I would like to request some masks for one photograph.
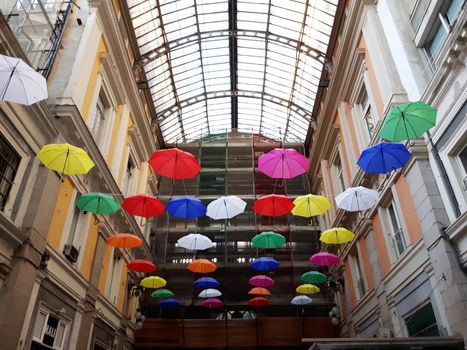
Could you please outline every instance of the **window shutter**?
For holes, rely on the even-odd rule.
[[[49,314],[42,310],[40,310],[37,316],[36,321],[34,326],[33,337],[41,342],[42,342],[42,336],[45,323],[48,315]]]
[[[63,345],[63,340],[65,332],[66,326],[63,322],[60,321],[57,328],[54,344],[54,347],[58,349],[62,349]]]

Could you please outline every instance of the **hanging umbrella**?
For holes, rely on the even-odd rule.
[[[151,294],[152,297],[162,299],[170,298],[176,295],[171,291],[167,289],[158,289]]]
[[[262,307],[268,305],[268,299],[267,299],[263,297],[254,297],[248,301],[248,305],[251,307]]]
[[[7,101],[25,105],[31,105],[47,98],[48,96],[46,79],[39,73],[19,58],[0,55],[0,101]]]
[[[278,248],[282,246],[286,243],[286,238],[282,235],[274,232],[268,231],[267,232],[263,232],[253,237],[252,242],[255,247],[266,249],[271,249]]]
[[[409,140],[417,138],[431,128],[435,126],[437,111],[438,110],[420,101],[394,106],[390,111],[384,121],[383,125],[378,134],[382,138],[391,141],[397,142],[405,140]]]
[[[411,154],[403,144],[382,142],[371,147],[364,149],[359,158],[357,163],[366,173],[385,174],[403,167],[410,158]]]
[[[173,216],[179,218],[187,219],[191,219],[203,216],[206,212],[206,206],[202,203],[200,199],[193,197],[181,197],[177,198],[171,199],[167,206],[167,211]]]
[[[211,277],[202,277],[193,282],[193,285],[199,288],[214,288],[219,286],[220,284],[217,280]]]
[[[111,196],[107,194],[96,192],[92,192],[81,195],[75,202],[76,205],[80,210],[97,214],[112,214],[120,209],[120,204]]]
[[[312,298],[309,297],[305,295],[300,295],[294,297],[291,302],[294,305],[301,306],[309,304],[312,302]]]
[[[208,308],[217,308],[223,306],[224,304],[222,301],[216,298],[211,298],[207,299],[202,302],[202,306]]]
[[[327,244],[341,244],[346,243],[353,240],[355,236],[356,235],[352,232],[344,228],[338,227],[336,228],[332,228],[327,230],[323,232],[322,233],[319,239],[323,242]]]
[[[292,203],[296,206],[292,210],[292,214],[296,216],[308,217],[320,215],[324,214],[331,206],[329,200],[325,197],[317,195],[307,194],[309,195],[300,196],[296,198]]]
[[[143,272],[147,273],[156,271],[156,267],[152,262],[145,260],[139,259],[131,262],[127,264],[127,268],[132,271],[141,272]]]
[[[159,150],[154,152],[148,162],[155,172],[160,175],[173,179],[183,179],[192,178],[198,174],[201,168],[198,161],[194,155],[176,148]]]
[[[327,281],[327,276],[324,274],[317,271],[310,271],[301,275],[301,280],[306,283],[316,284],[321,283],[323,283]]]
[[[128,248],[128,249],[137,247],[141,246],[143,242],[140,238],[135,235],[127,233],[121,233],[113,236],[108,237],[106,240],[106,244],[116,248]]]
[[[206,259],[196,259],[194,260],[188,264],[187,269],[195,273],[203,273],[201,274],[214,272],[217,268],[215,264],[210,261]]]
[[[337,196],[335,198],[337,206],[348,211],[359,211],[366,210],[376,205],[379,201],[379,195],[377,191],[363,187],[363,186],[349,188]]]
[[[156,216],[160,216],[163,212],[165,207],[163,203],[157,198],[153,196],[145,194],[139,194],[141,195],[130,196],[124,199],[122,204],[122,208],[127,212],[132,215],[147,218]]]
[[[258,287],[270,287],[274,285],[275,283],[275,281],[271,278],[267,276],[263,275],[258,275],[251,277],[249,280],[249,284]]]
[[[285,149],[278,148],[266,153],[259,157],[258,166],[258,170],[272,178],[284,178],[288,179],[293,178],[306,172],[308,168],[309,159],[294,149]]]
[[[71,175],[86,174],[94,165],[88,154],[82,149],[66,143],[62,144],[50,144],[43,146],[37,155],[43,164],[48,168],[56,171],[62,174]]]
[[[201,298],[213,298],[221,296],[222,294],[219,290],[211,288],[209,288],[200,292],[198,296]]]
[[[278,216],[285,215],[290,213],[294,206],[291,200],[285,196],[273,194],[271,195],[264,196],[256,200],[253,206],[254,211],[258,214],[265,216]]]
[[[159,303],[160,307],[165,308],[176,308],[181,306],[180,302],[178,300],[171,298],[167,298],[169,299],[164,299]]]
[[[220,219],[229,219],[244,212],[247,203],[238,197],[233,195],[231,196],[223,196],[215,200],[208,204],[207,209],[206,215],[211,218],[215,220]]]
[[[317,266],[330,266],[337,265],[340,261],[339,257],[331,253],[325,252],[320,252],[316,254],[315,254],[309,258],[310,263],[311,263]]]
[[[279,267],[279,262],[272,258],[266,257],[262,257],[260,258],[256,258],[250,265],[250,267],[256,270],[264,271],[269,270],[275,269]]]
[[[296,291],[301,294],[312,294],[319,293],[320,291],[319,287],[316,286],[312,284],[302,284],[296,288]]]
[[[164,279],[158,276],[150,276],[145,278],[140,282],[140,285],[145,288],[155,289],[163,287],[167,284],[167,281]]]
[[[187,235],[180,238],[177,242],[180,247],[190,250],[204,250],[212,247],[212,241],[206,236],[199,234],[192,233]]]
[[[262,287],[255,287],[251,289],[250,290],[248,293],[250,295],[270,296],[271,292],[267,289]]]

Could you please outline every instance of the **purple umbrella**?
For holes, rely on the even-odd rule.
[[[204,307],[211,308],[217,308],[223,306],[224,304],[222,301],[216,298],[210,298],[208,299],[207,299],[202,302],[202,306]]]
[[[256,275],[249,279],[249,284],[254,286],[257,287],[269,287],[274,285],[275,283],[275,281],[271,278],[265,275]]]
[[[310,263],[311,263],[317,266],[328,266],[337,265],[340,261],[339,257],[331,253],[325,252],[320,252],[316,254],[315,254],[309,258]]]
[[[285,149],[277,148],[259,157],[258,170],[272,178],[286,178],[288,179],[293,178],[306,172],[308,168],[309,159],[294,149]]]

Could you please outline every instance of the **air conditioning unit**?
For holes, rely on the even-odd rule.
[[[64,246],[64,248],[63,253],[68,260],[72,262],[76,262],[78,259],[79,253],[79,249],[78,249],[74,246],[70,244],[68,244]]]

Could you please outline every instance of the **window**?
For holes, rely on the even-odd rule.
[[[362,111],[362,118],[364,122],[365,127],[370,139],[374,136],[375,130],[375,126],[374,119],[368,95],[365,89],[364,89],[360,104]]]
[[[126,196],[130,195],[133,193],[135,184],[136,182],[136,166],[130,154],[125,171],[122,189],[122,193]]]
[[[87,229],[89,218],[86,212],[82,212],[78,207],[74,205],[71,209],[73,211],[68,215],[71,215],[71,219],[69,219],[69,224],[68,228],[65,228],[65,232],[69,233],[63,237],[67,240],[63,243],[66,245],[72,246],[80,251],[81,247],[84,243],[87,237]],[[78,198],[82,195],[78,191],[75,198]],[[64,254],[68,257],[69,252],[65,253],[64,249]],[[79,254],[78,252],[75,259],[78,258]],[[75,261],[74,259],[70,261]],[[78,262],[79,265],[79,259]]]
[[[334,161],[332,165],[333,174],[336,180],[335,182],[334,180],[334,184],[336,187],[336,191],[343,192],[346,188],[343,168],[340,156],[338,152]]]
[[[461,151],[459,153],[457,157],[459,162],[459,166],[460,170],[461,180],[463,184],[464,191],[467,191],[467,145],[465,145]]]
[[[357,299],[361,299],[365,295],[366,291],[366,287],[363,273],[362,272],[361,264],[358,251],[358,249],[355,245],[349,253],[349,261],[351,268],[352,276],[356,293]]]
[[[393,248],[397,258],[398,257],[401,256],[407,248],[407,246],[405,238],[400,219],[393,200],[389,205],[386,209],[389,223],[388,233],[392,241]]]
[[[122,270],[124,260],[122,254],[118,249],[114,249],[111,264],[111,272],[108,277],[106,293],[104,294],[108,297],[109,301],[116,305],[118,296],[120,290],[120,286]]]
[[[429,302],[421,308],[409,315],[404,318],[409,336],[414,337],[436,336],[440,336],[439,328],[438,328],[436,319],[431,302]]]
[[[104,127],[105,117],[105,107],[103,98],[101,93],[100,93],[97,101],[95,110],[89,121],[89,129],[97,145],[100,145],[102,141],[102,136]]]
[[[21,158],[6,140],[0,134],[0,210],[3,211],[8,200],[15,176],[18,169]]]
[[[43,309],[40,309],[35,322],[33,332],[33,341],[37,343],[35,344],[33,342],[32,349],[64,349],[66,332],[67,330],[67,323],[62,320],[54,315]],[[43,347],[36,345],[39,343],[49,347]]]

